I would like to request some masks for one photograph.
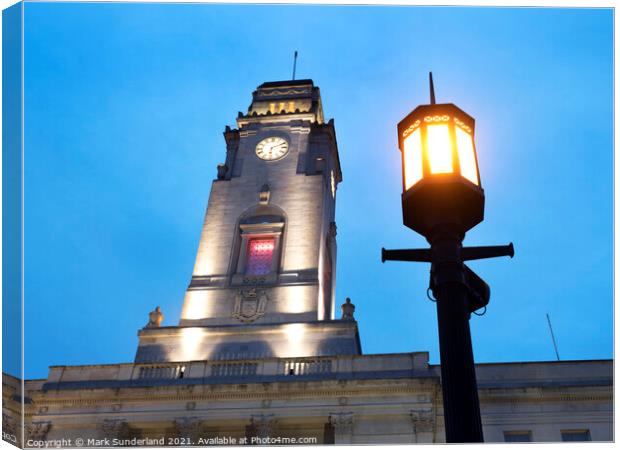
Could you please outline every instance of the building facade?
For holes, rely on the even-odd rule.
[[[239,113],[236,129],[225,128],[226,156],[213,182],[194,267],[178,326],[162,326],[162,313],[158,308],[150,313],[147,325],[139,331],[139,343],[134,363],[80,366],[53,366],[45,380],[28,380],[23,384],[9,375],[3,374],[3,438],[18,445],[36,446],[43,441],[54,441],[62,446],[191,445],[260,443],[315,444],[422,443],[445,442],[439,366],[429,364],[427,352],[362,355],[354,305],[348,299],[342,304],[334,299],[337,256],[335,212],[338,185],[342,179],[334,122],[324,120],[319,88],[310,79],[263,83],[255,91],[247,113]],[[586,440],[607,441],[613,440],[613,372],[611,360],[477,364],[485,442]]]

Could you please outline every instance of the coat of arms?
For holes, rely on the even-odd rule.
[[[250,289],[242,289],[238,291],[235,297],[235,302],[232,316],[242,322],[250,323],[256,320],[264,314],[268,298],[265,290],[257,290],[255,287]]]

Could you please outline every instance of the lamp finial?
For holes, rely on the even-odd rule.
[[[430,104],[432,105],[436,104],[434,86],[432,72],[429,72],[429,77],[430,97]]]

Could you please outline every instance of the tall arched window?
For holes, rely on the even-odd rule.
[[[281,256],[282,236],[285,221],[283,213],[278,209],[272,206],[266,206],[260,205],[242,216],[239,222],[238,256],[232,280],[233,284],[260,284],[277,282]]]

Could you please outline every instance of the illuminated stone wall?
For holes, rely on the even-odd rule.
[[[265,86],[257,90],[248,114],[237,119],[238,129],[226,131],[227,146],[226,169],[213,183],[204,222],[191,283],[186,294],[180,322],[180,326],[209,326],[241,323],[234,313],[241,291],[254,288],[267,300],[264,309],[252,319],[252,323],[299,323],[334,318],[335,238],[335,200],[332,190],[341,178],[333,122],[323,123],[318,89],[309,81],[301,81],[298,86]],[[262,207],[280,213],[285,220],[278,250],[277,272],[263,279],[246,280],[241,274],[235,278],[242,252],[240,241],[240,220],[250,212],[261,208],[261,195],[267,188],[268,196]],[[255,149],[260,140],[277,135],[288,141],[289,152],[278,161],[265,161],[256,156]],[[261,107],[280,101],[305,105],[300,113],[268,114]],[[330,239],[334,243],[331,247],[331,277],[325,275],[328,246]]]
[[[191,445],[173,441],[180,438],[190,439],[195,446],[199,439],[260,437],[281,438],[313,438],[312,443],[360,444],[439,443],[445,441],[439,366],[428,364],[428,352],[308,358],[266,358],[258,360],[194,361],[163,364],[125,364],[51,367],[47,380],[26,381],[27,437],[43,441],[87,439],[164,439],[167,445]],[[613,437],[613,360],[482,364],[476,366],[485,442],[504,442],[506,432],[529,432],[534,442],[559,442],[566,430],[586,430],[592,441],[611,441]],[[3,390],[11,391],[14,380],[4,376]],[[15,409],[17,403],[8,397],[2,398]]]
[[[140,332],[140,343],[135,360],[138,363],[229,359],[233,360],[246,359],[325,356],[344,355],[358,355],[362,352],[359,343],[357,324],[355,321],[334,321],[324,322],[310,322],[277,324],[224,326],[194,327],[169,327],[146,329]]]

